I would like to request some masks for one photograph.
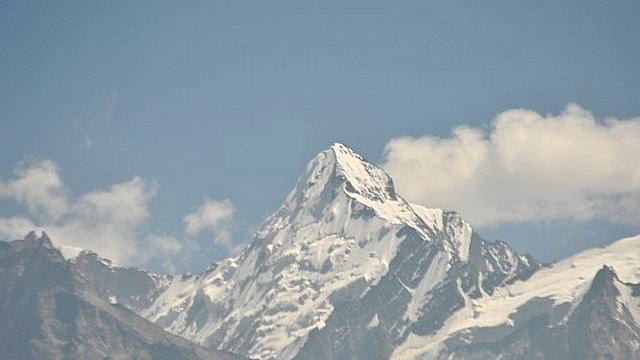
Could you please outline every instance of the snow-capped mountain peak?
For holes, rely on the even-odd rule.
[[[353,201],[367,211],[371,211],[378,217],[391,224],[409,226],[419,232],[424,239],[430,239],[433,234],[433,229],[438,226],[436,218],[424,217],[422,208],[418,211],[397,193],[391,178],[384,170],[368,162],[359,154],[342,144],[336,142],[328,149],[322,152],[309,162],[305,171],[278,211],[268,219],[258,232],[259,236],[291,223],[304,223],[321,219],[328,220],[343,210],[337,202],[337,198],[344,198],[341,203]]]
[[[301,205],[307,204],[309,200],[327,200],[335,195],[335,190],[343,191],[352,198],[380,212],[380,215],[390,220],[398,216],[384,207],[403,207],[407,207],[405,201],[398,198],[392,181],[388,174],[378,167],[369,163],[361,156],[342,144],[336,143],[329,149],[322,152],[308,164],[306,171],[299,179],[294,189],[288,196],[283,206],[288,209],[293,210]]]

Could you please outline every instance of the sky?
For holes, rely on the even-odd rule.
[[[424,205],[460,211],[484,238],[505,240],[515,248],[549,262],[591,246],[599,246],[640,231],[640,4],[636,1],[446,1],[322,1],[186,1],[37,2],[0,0],[0,240],[19,238],[32,228],[45,229],[59,247],[92,249],[122,265],[140,266],[163,272],[200,271],[244,247],[263,220],[278,208],[309,160],[335,142],[342,142],[389,172],[407,200]]]

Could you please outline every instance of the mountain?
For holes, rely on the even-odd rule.
[[[112,304],[100,298],[99,294],[92,291],[95,287],[84,274],[77,273],[74,269],[52,245],[45,233],[39,238],[31,232],[25,239],[11,242],[0,242],[0,322],[0,350],[4,359],[132,359],[233,360],[241,357],[205,349],[169,333],[150,323],[123,306]]]
[[[310,162],[306,170],[280,208],[257,232],[254,241],[239,257],[226,260],[201,275],[189,277],[184,276],[158,281],[148,274],[148,283],[156,281],[162,285],[155,291],[152,286],[134,298],[155,298],[149,307],[127,301],[130,295],[122,294],[119,299],[146,318],[174,333],[204,345],[260,359],[325,358],[388,358],[411,334],[427,335],[441,329],[447,320],[471,302],[494,293],[497,289],[527,278],[545,266],[531,257],[517,254],[503,244],[483,241],[457,213],[425,208],[409,203],[396,193],[392,180],[385,172],[341,144],[335,144]]]
[[[544,264],[529,256],[516,253],[506,243],[485,241],[455,212],[432,209],[406,202],[396,191],[391,178],[383,171],[340,143],[314,157],[279,209],[261,225],[250,245],[239,256],[222,261],[199,275],[159,276],[142,270],[118,268],[88,251],[69,262],[69,266],[84,277],[96,294],[126,307],[168,331],[208,347],[263,360],[344,359],[553,359],[640,359],[640,237],[624,239],[603,248],[588,250],[553,264]]]

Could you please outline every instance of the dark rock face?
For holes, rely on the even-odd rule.
[[[100,298],[99,294],[89,291],[92,287],[85,282],[85,276],[74,271],[44,234],[40,239],[32,232],[25,239],[9,243],[0,242],[0,328],[0,350],[4,359],[145,359],[163,360],[178,359],[187,360],[220,359],[228,360],[241,358],[235,356],[211,352],[165,332],[124,307],[110,304]]]
[[[98,254],[91,252],[83,252],[77,257],[72,260],[72,266],[76,274],[80,274],[85,280],[85,284],[89,285],[102,299],[111,299],[111,302],[123,303],[129,308],[135,311],[148,308],[157,294],[164,289],[163,280],[171,278],[168,276],[158,276],[136,268],[127,268],[115,267],[110,264],[109,260],[100,258]]]
[[[481,238],[475,233],[471,237],[469,262],[461,265],[462,277],[462,284],[464,291],[468,293],[472,299],[480,297],[483,292],[491,296],[496,288],[504,285],[508,285],[520,280],[527,280],[533,273],[546,266],[528,255],[519,255],[512,251],[506,243],[502,242],[489,242]]]
[[[620,288],[629,288],[633,294],[638,285],[624,284],[620,282],[612,268],[604,266],[596,275],[589,290],[585,295],[583,300],[572,315],[567,327],[567,337],[569,350],[572,358],[581,359],[627,359],[631,360],[640,359],[640,325],[634,319],[629,308],[620,301],[621,292]]]

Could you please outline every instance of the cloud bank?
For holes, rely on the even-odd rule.
[[[173,236],[147,231],[145,227],[150,217],[150,204],[156,193],[156,184],[137,175],[127,181],[114,184],[105,189],[100,189],[72,198],[61,179],[59,167],[49,159],[40,162],[19,166],[11,180],[0,180],[0,199],[11,200],[26,207],[26,214],[0,218],[0,239],[9,240],[21,238],[32,230],[45,230],[56,244],[69,256],[80,250],[91,250],[120,264],[127,265],[143,265],[154,259],[161,261],[166,270],[174,267],[171,259],[182,253],[193,252],[199,244],[192,238],[205,228],[220,236],[220,241],[228,247],[231,243],[229,224],[233,215],[233,205],[227,200],[219,203],[208,201],[194,214],[184,216],[187,223],[186,235],[180,240]]]
[[[561,114],[545,116],[529,110],[515,109],[502,112],[493,121],[490,131],[465,126],[454,129],[450,137],[442,138],[430,136],[394,138],[385,147],[383,166],[393,177],[400,192],[410,201],[428,206],[458,210],[477,226],[503,223],[563,219],[587,220],[599,218],[616,223],[640,226],[640,117],[624,120],[613,118],[597,119],[588,111],[575,104],[569,104]]]

